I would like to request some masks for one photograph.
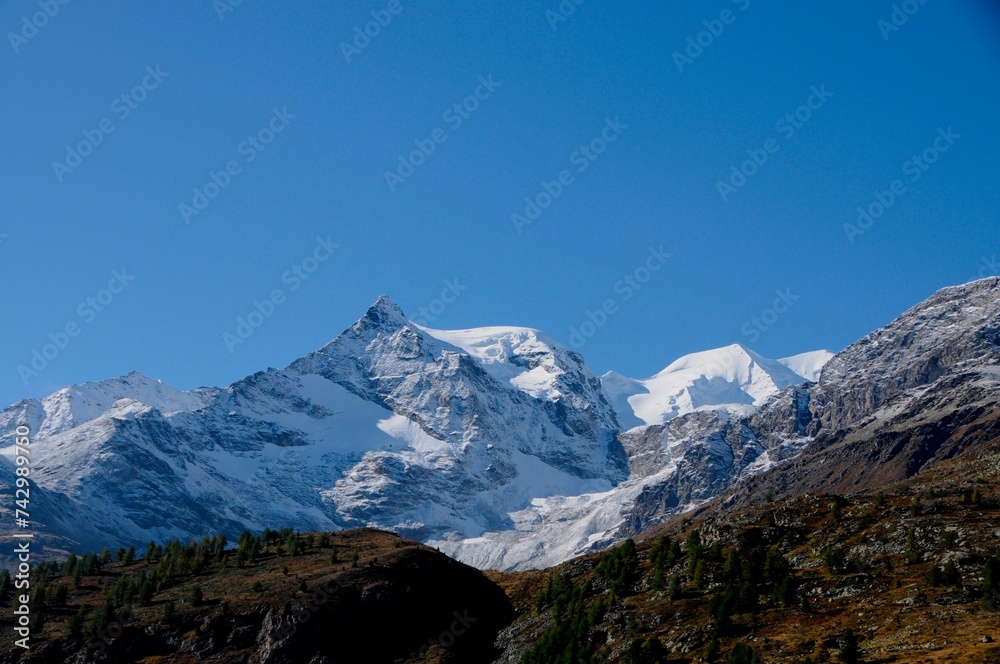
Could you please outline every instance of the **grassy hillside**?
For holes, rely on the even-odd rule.
[[[36,567],[33,576],[34,643],[29,659],[12,646],[10,611],[0,625],[5,643],[0,662],[104,661],[109,662],[501,662],[509,664],[604,662],[763,662],[1000,663],[1000,544],[1000,447],[994,443],[874,493],[759,498],[758,504],[727,511],[723,500],[605,553],[578,558],[552,569],[522,573],[478,572],[418,543],[374,530],[301,534],[286,531],[242,536],[236,544],[212,537],[196,543],[154,543],[145,552],[105,552]],[[11,586],[5,582],[4,605],[10,604]]]

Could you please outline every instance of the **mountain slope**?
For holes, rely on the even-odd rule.
[[[808,388],[811,399],[808,430],[813,442],[802,455],[779,466],[739,488],[731,499],[739,504],[752,500],[754,495],[830,491],[838,492],[873,490],[886,483],[910,477],[925,468],[984,444],[1000,435],[1000,278],[990,278],[943,290],[900,316],[891,324],[867,336],[838,354],[825,366],[819,383]],[[764,407],[757,417],[767,417],[770,408]]]

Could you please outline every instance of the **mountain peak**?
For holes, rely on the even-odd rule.
[[[403,311],[388,295],[382,294],[376,300],[369,308],[365,315],[373,313],[384,313],[406,318]]]
[[[404,312],[391,298],[383,294],[372,304],[361,319],[356,324],[364,327],[397,328],[409,322]]]
[[[779,359],[779,362],[807,380],[814,383],[818,381],[823,368],[836,354],[826,349],[821,349]]]
[[[621,421],[637,427],[640,423],[660,424],[680,415],[705,407],[758,406],[786,387],[804,382],[804,378],[782,363],[764,357],[738,343],[720,348],[693,353],[679,358],[651,378],[640,381],[608,373],[601,381],[618,412]]]

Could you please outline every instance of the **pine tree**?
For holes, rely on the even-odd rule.
[[[843,633],[840,640],[840,647],[839,656],[843,664],[857,664],[860,660],[860,654],[858,642],[855,632],[851,629],[846,629]]]
[[[669,596],[671,600],[676,600],[681,598],[682,594],[682,588],[679,576],[672,576],[669,589]]]
[[[176,613],[175,606],[173,601],[167,601],[163,606],[162,613],[164,622],[170,623],[173,619]]]
[[[86,615],[86,607],[82,604],[75,614],[68,619],[66,625],[66,635],[68,640],[74,641],[82,638]]]
[[[704,589],[707,584],[707,574],[705,562],[704,560],[699,560],[695,568],[695,571],[693,577],[693,582],[696,588],[700,590]]]

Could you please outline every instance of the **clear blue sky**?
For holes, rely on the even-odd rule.
[[[188,3],[70,2],[35,32],[22,23],[41,10],[37,1],[11,0],[2,7],[0,159],[0,264],[6,313],[0,347],[0,403],[46,394],[62,386],[139,370],[182,388],[225,384],[268,366],[281,366],[331,340],[385,292],[414,317],[453,280],[466,288],[428,324],[445,328],[506,324],[536,327],[569,344],[572,330],[610,298],[613,312],[580,349],[594,370],[648,376],[683,354],[740,341],[773,358],[818,348],[840,349],[935,291],[998,270],[1000,15],[984,0],[928,0],[897,30],[885,32],[877,22],[891,19],[892,2],[781,3],[746,0],[699,3],[587,1],[552,28],[557,2],[401,2],[402,10],[347,62],[342,45],[389,2],[243,2],[221,18],[210,0]],[[276,288],[286,297],[269,319],[231,353],[222,337]],[[769,140],[777,151],[726,201],[716,184]],[[571,181],[540,217],[517,231],[511,218],[566,169]],[[851,242],[843,229],[898,178],[904,187],[882,216]],[[78,332],[26,386],[17,369],[69,324]],[[384,173],[433,135],[445,141],[392,192]],[[238,173],[188,224],[179,209],[233,160]],[[630,298],[617,282],[646,264],[649,248],[662,246],[672,257]],[[340,245],[299,288],[282,274],[313,254],[319,235]],[[959,135],[915,183],[906,172],[909,158],[929,148],[947,127]],[[810,100],[812,85],[832,93],[791,136],[775,124]],[[123,267],[134,279],[99,313],[88,304]],[[102,140],[70,173],[53,165],[86,136]],[[674,57],[707,27],[719,33],[680,70]],[[575,151],[603,134],[614,139],[593,162]],[[781,289],[798,298],[781,314],[767,314]],[[268,145],[243,143],[269,125],[282,129]],[[479,92],[459,126],[450,108]],[[771,322],[751,336],[754,316]],[[628,127],[604,130],[606,118]]]

